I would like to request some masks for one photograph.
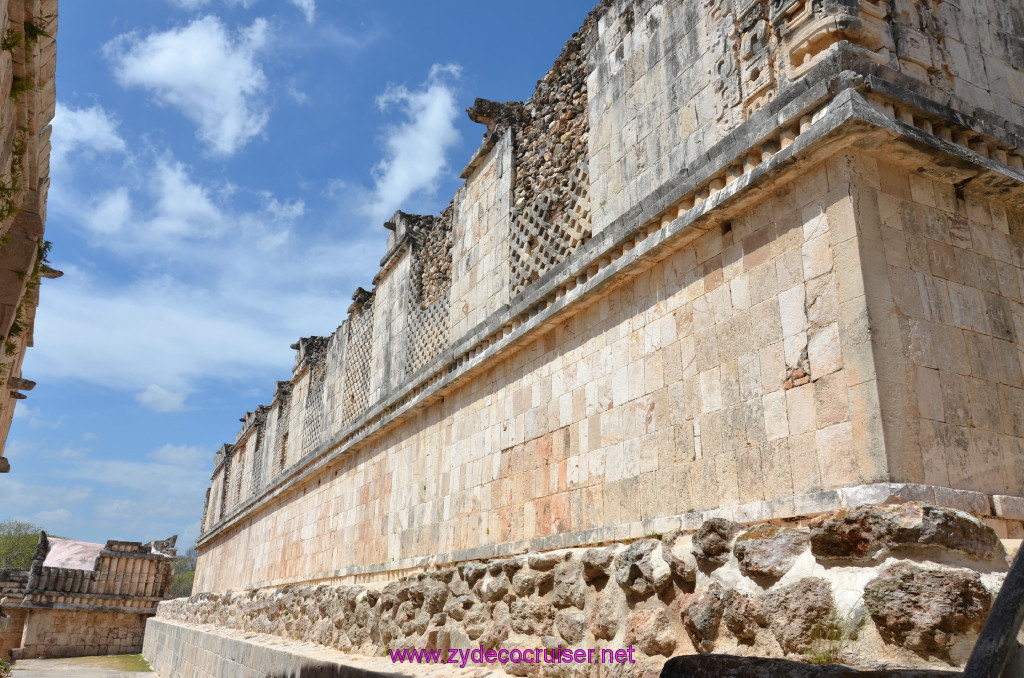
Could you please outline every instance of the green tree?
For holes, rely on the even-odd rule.
[[[10,519],[0,522],[0,569],[29,569],[42,528],[26,522]]]
[[[188,549],[185,553],[177,558],[171,593],[172,598],[188,597],[191,596],[198,553],[197,548],[193,547]]]

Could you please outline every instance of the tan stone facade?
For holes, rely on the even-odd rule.
[[[1024,23],[1021,7],[1006,3],[749,3],[609,0],[596,8],[526,104],[477,101],[469,116],[487,126],[484,143],[467,168],[450,213],[431,219],[396,215],[374,289],[357,291],[349,317],[332,337],[300,340],[292,380],[279,383],[273,402],[248,415],[236,440],[219,451],[203,521],[195,592],[316,583],[379,583],[446,564],[694,531],[710,517],[782,524],[865,503],[920,501],[973,513],[1004,540],[1021,540],[1024,515],[1024,74],[1015,27]],[[430,278],[432,306],[421,296],[423,269],[444,272]]]
[[[145,543],[109,541],[105,544],[95,544],[48,537],[43,532],[30,571],[6,571],[0,577],[0,657],[19,659],[42,657],[68,657],[136,653],[141,650],[146,619],[155,613],[157,604],[170,592],[176,559],[175,539]]]
[[[32,346],[34,321],[41,279],[59,277],[61,273],[49,267],[45,260],[49,246],[44,237],[46,202],[49,185],[50,123],[55,111],[55,89],[57,0],[6,0],[0,3],[0,26],[4,30],[0,56],[0,217],[0,382],[0,472],[8,472],[10,464],[3,454],[3,446],[10,428],[16,401],[26,396],[20,391],[31,390],[35,383],[22,377],[21,368],[26,348]]]

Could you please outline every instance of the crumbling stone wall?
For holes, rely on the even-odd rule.
[[[861,506],[809,520],[743,525],[719,518],[707,520],[693,533],[678,532],[590,548],[569,549],[436,566],[381,586],[288,586],[276,589],[204,594],[160,604],[158,618],[302,640],[361,654],[382,655],[389,649],[506,648],[636,648],[639,664],[628,669],[656,672],[669,655],[730,651],[772,657],[826,655],[852,663],[887,662],[892,665],[946,667],[962,666],[1007,571],[1009,557],[993,528],[966,514],[919,503],[892,506]],[[538,666],[508,664],[504,670],[513,675],[542,675]],[[563,666],[564,675],[590,675],[588,666]],[[1024,532],[1020,523],[1013,524],[1015,535]]]
[[[450,298],[452,274],[452,225],[455,206],[451,205],[438,217],[424,217],[415,224],[411,231],[413,242],[411,249],[411,283],[409,287],[409,310],[407,353],[405,375],[412,375],[429,363],[450,343]]]
[[[1010,359],[1020,354],[1021,303],[1013,282],[1021,273],[1012,244],[1024,204],[1024,133],[967,86],[954,98],[905,63],[918,15],[872,3],[617,2],[602,3],[585,38],[589,195],[594,207],[591,238],[514,291],[512,273],[518,132],[523,106],[479,104],[470,113],[489,125],[484,144],[468,165],[452,208],[448,339],[432,360],[411,355],[409,341],[423,341],[413,296],[422,254],[398,226],[413,217],[397,215],[373,292],[359,291],[349,318],[329,341],[324,400],[335,399],[319,446],[305,446],[303,421],[310,374],[299,359],[286,395],[279,388],[266,423],[283,452],[267,491],[218,505],[234,472],[231,445],[219,459],[201,549],[196,590],[380,581],[430,566],[629,540],[686,529],[713,515],[744,523],[816,514],[864,501],[924,500],[991,519],[1003,538],[1024,512],[1018,481],[1020,391]],[[994,20],[1002,47],[989,41],[975,56],[1007,77],[989,84],[1015,102],[1022,75],[1005,58],[1012,43],[1004,34],[1020,15],[1014,8]],[[954,294],[984,301],[985,322],[956,307]],[[984,23],[973,7],[960,28],[968,32]],[[538,123],[536,143],[550,149],[554,138]],[[545,106],[570,106],[552,86]],[[569,156],[530,159],[543,179],[546,164]],[[253,434],[242,429],[242,469]],[[575,71],[566,60],[549,85]],[[960,341],[968,358],[943,355]],[[974,273],[979,261],[999,276]],[[358,408],[344,398],[361,393]],[[953,232],[970,233],[954,246]]]
[[[589,169],[594,194],[593,229],[596,234],[622,215],[636,209],[640,200],[682,174],[698,172],[717,148],[728,144],[732,133],[773,102],[791,100],[810,71],[841,54],[850,70],[886,79],[979,119],[1002,119],[1019,126],[1024,122],[1024,90],[1021,86],[1019,33],[1024,17],[1018,4],[996,0],[977,3],[896,1],[820,2],[811,0],[753,1],[726,0],[635,2],[620,0],[607,4],[592,35],[588,89],[591,132]],[[726,170],[719,175],[725,183],[737,176]]]
[[[146,619],[156,612],[156,603],[170,592],[175,564],[175,537],[146,544],[111,540],[104,545],[48,537],[42,532],[30,571],[2,577],[0,584],[3,606],[0,610],[0,652],[4,658],[66,657],[134,653],[141,651]]]
[[[63,275],[48,265],[46,258],[50,246],[44,235],[49,178],[50,122],[54,115],[56,98],[55,87],[57,16],[57,0],[1,0],[0,5],[0,28],[4,37],[0,49],[0,350],[0,473],[8,472],[10,465],[3,452],[16,404],[36,383],[22,376],[22,364],[26,350],[33,344],[33,330],[41,280]]]
[[[373,295],[359,288],[353,299],[354,312],[349,319],[349,334],[346,345],[348,349],[344,357],[344,391],[342,397],[342,421],[347,424],[351,422],[366,409],[369,403],[370,373],[373,324]]]
[[[567,257],[590,237],[589,177],[587,159],[589,128],[587,113],[586,50],[587,37],[597,21],[589,17],[581,30],[570,39],[550,70],[538,84],[534,93],[513,119],[515,138],[515,181],[513,187],[513,230],[510,243],[511,271],[511,288],[513,296]]]
[[[38,622],[30,624],[22,645],[15,653],[20,658],[51,657],[74,657],[137,654],[142,650],[147,615],[68,610],[41,615]]]

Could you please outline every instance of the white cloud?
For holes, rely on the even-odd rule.
[[[153,192],[156,197],[155,214],[148,227],[153,234],[162,235],[208,238],[216,234],[222,225],[224,220],[219,209],[214,204],[207,189],[191,180],[186,167],[180,163],[161,160],[157,165],[152,187]]]
[[[214,455],[209,449],[203,447],[167,444],[151,452],[147,456],[152,460],[182,468],[205,468],[210,465]]]
[[[404,86],[390,86],[376,101],[382,111],[397,105],[406,117],[405,122],[387,129],[385,141],[386,156],[375,168],[375,187],[365,212],[377,223],[383,223],[414,194],[433,191],[447,165],[446,152],[460,139],[455,123],[458,112],[451,80],[458,78],[461,69],[456,64],[433,65],[427,80],[420,89],[410,90]]]
[[[123,153],[126,149],[125,141],[117,131],[117,123],[105,109],[98,105],[87,108],[74,109],[58,102],[53,120],[51,164],[55,172],[60,172],[66,165],[68,157],[76,152],[93,152],[104,153],[119,152]]]
[[[290,0],[290,2],[302,11],[308,24],[314,24],[316,9],[315,4],[315,0]]]
[[[269,119],[269,111],[263,96],[267,88],[267,79],[257,59],[268,43],[269,26],[265,20],[259,19],[233,37],[217,17],[207,16],[196,20],[184,27],[151,34],[143,39],[133,33],[121,36],[106,45],[107,54],[114,60],[117,78],[123,87],[141,87],[151,92],[157,102],[173,107],[198,126],[197,135],[215,155],[229,156],[262,132]]]
[[[63,421],[63,414],[55,419],[45,416],[39,408],[28,405],[18,405],[15,409],[13,417],[16,419],[25,419],[31,428],[36,429],[41,428],[56,429],[60,427]]]
[[[130,221],[132,214],[131,198],[128,190],[122,187],[99,197],[85,217],[84,223],[90,231],[103,236],[108,236],[121,232]]]
[[[136,395],[136,400],[145,406],[155,411],[164,413],[181,411],[185,409],[186,392],[171,390],[155,384],[150,384],[145,390]]]

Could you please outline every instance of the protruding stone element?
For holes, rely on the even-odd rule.
[[[813,631],[825,621],[835,608],[830,584],[821,578],[809,577],[782,588],[770,592],[764,596],[763,606],[771,628],[780,645],[785,652],[803,653],[810,647]]]
[[[719,566],[725,563],[728,559],[730,551],[730,543],[743,526],[723,518],[711,518],[703,523],[694,535],[693,540],[693,555],[703,564]]]
[[[758,628],[767,626],[767,622],[760,599],[756,595],[738,588],[730,590],[727,594],[722,619],[727,629],[738,639],[742,641],[751,641],[755,640]]]
[[[502,599],[508,591],[510,586],[508,579],[502,571],[497,576],[491,575],[484,579],[480,590],[482,600],[489,602],[494,602]]]
[[[883,639],[887,642],[903,646],[923,656],[934,656],[947,659],[954,644],[967,633],[980,631],[991,606],[991,594],[985,589],[978,574],[967,569],[928,569],[909,563],[899,563],[885,568],[880,576],[867,584],[864,593],[864,600]]]
[[[471,561],[462,565],[462,576],[469,585],[472,586],[487,572],[487,566],[483,563],[476,561]]]
[[[481,637],[487,629],[490,618],[485,611],[481,609],[469,611],[465,616],[464,627],[468,636],[471,640],[475,640]]]
[[[510,634],[511,629],[510,622],[510,612],[508,607],[505,603],[501,602],[494,606],[491,615],[493,623],[479,638],[479,643],[485,648],[497,648],[506,640]],[[471,638],[473,634],[469,634]]]
[[[26,391],[31,391],[36,386],[36,382],[26,379],[18,377],[10,377],[7,382],[7,386],[12,389]]]
[[[604,549],[589,549],[585,551],[582,557],[582,561],[584,568],[584,578],[588,583],[600,578],[609,576],[610,575],[614,559],[614,551],[608,547]]]
[[[577,560],[571,560],[560,563],[554,570],[554,583],[552,601],[555,606],[561,608],[572,606],[581,609],[585,607],[587,592],[587,587],[583,581],[583,564]]]
[[[655,610],[641,610],[635,611],[628,617],[624,643],[637,647],[645,654],[670,656],[674,650],[677,643],[670,616],[664,608]]]
[[[738,536],[733,549],[738,559],[741,572],[746,576],[779,578],[791,569],[797,558],[808,546],[809,538],[807,533],[791,528],[782,528],[766,523],[751,528]]]
[[[551,553],[537,553],[529,555],[527,561],[531,569],[541,571],[546,571],[550,570],[556,566],[560,560],[558,555]]]
[[[933,547],[959,552],[983,560],[992,560],[1002,549],[995,531],[977,519],[965,513],[918,502],[893,506],[864,506],[820,519],[812,526],[810,539],[812,552],[819,560],[873,561],[882,559],[895,549],[903,547]]]
[[[512,602],[510,606],[510,619],[511,627],[516,633],[540,636],[549,634],[554,620],[554,610],[550,604],[541,600],[527,599],[521,599]]]
[[[714,647],[725,606],[725,593],[723,587],[718,582],[714,582],[710,587],[695,594],[682,609],[682,619],[686,630],[695,648],[702,653],[710,652]]]
[[[466,113],[473,122],[487,125],[488,133],[492,133],[501,127],[517,124],[523,116],[524,110],[524,103],[519,101],[498,102],[477,97],[472,107],[466,109]]]
[[[610,640],[615,636],[621,623],[621,608],[612,597],[607,594],[600,594],[592,607],[591,631],[597,639]]]
[[[560,636],[569,644],[575,644],[581,641],[585,636],[587,627],[586,618],[582,613],[574,611],[563,611],[556,615],[555,625]]]
[[[684,578],[693,574],[671,552],[668,546],[660,541],[652,539],[645,539],[633,543],[615,558],[615,578],[618,584],[636,596],[645,597],[663,590],[671,581],[673,574],[677,573]]]

